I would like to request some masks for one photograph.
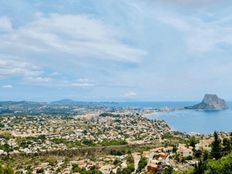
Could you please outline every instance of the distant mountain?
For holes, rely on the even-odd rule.
[[[44,102],[40,102],[20,101],[16,101],[18,102],[12,101],[3,101],[1,102],[0,103],[0,115],[13,115],[17,116],[26,115],[30,115],[34,116],[39,115],[61,115],[63,116],[76,115],[78,114],[73,105],[67,105],[63,104],[57,105],[53,105],[49,103]]]
[[[62,100],[56,101],[49,103],[45,102],[41,102],[21,101],[0,101],[0,116],[3,115],[13,115],[17,116],[24,115],[35,115],[33,116],[40,115],[56,115],[61,116],[59,115],[66,116],[82,114],[83,110],[82,111],[77,109],[78,108],[84,108],[88,109],[95,108],[93,109],[100,108],[109,108],[113,107],[117,104],[113,102],[94,102],[76,101],[69,99],[64,99]]]
[[[77,104],[77,102],[73,100],[69,99],[64,99],[60,100],[51,102],[52,105],[73,105]]]
[[[228,107],[224,99],[219,98],[217,95],[213,94],[206,94],[203,99],[202,102],[193,106],[185,107],[185,109],[189,109],[204,110],[223,110],[228,108]]]
[[[63,100],[54,101],[49,104],[52,105],[57,105],[62,106],[60,105],[67,106],[74,106],[89,107],[111,107],[116,105],[118,103],[114,102],[96,102],[92,101],[94,102],[86,101],[77,101],[69,99],[61,99]]]
[[[47,104],[45,103],[47,102],[40,102],[24,101],[0,101],[0,106],[3,107],[8,107],[15,108],[19,107],[21,108],[24,107],[22,108],[29,107],[39,107]]]

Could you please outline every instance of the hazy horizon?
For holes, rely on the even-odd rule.
[[[1,100],[0,98],[0,102],[43,102],[48,103],[60,101],[65,100],[71,100],[75,102],[91,102],[95,103],[94,102],[98,103],[103,102],[109,103],[113,102],[118,103],[116,102],[123,103],[169,103],[167,102],[174,103],[198,103],[202,101],[202,99],[196,100],[136,100],[130,99],[132,100],[86,100],[70,99],[66,98],[68,99],[64,99],[48,100],[29,100],[31,99],[25,100],[7,100]],[[232,100],[226,100],[227,103],[231,103],[232,101]]]

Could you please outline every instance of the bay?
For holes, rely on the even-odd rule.
[[[207,134],[212,133],[215,131],[232,132],[232,102],[228,102],[229,107],[227,110],[206,112],[207,111],[185,110],[179,110],[171,112],[160,112],[147,116],[147,118],[152,119],[157,119],[166,121],[170,126],[173,130],[178,131],[189,133],[200,133]],[[114,106],[120,107],[137,108],[161,108],[165,107],[174,108],[178,109],[186,106],[190,106],[195,104],[199,102],[121,102]]]

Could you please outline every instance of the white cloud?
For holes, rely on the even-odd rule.
[[[88,83],[72,83],[72,86],[75,87],[94,87],[95,85],[96,84]]]
[[[217,0],[161,0],[163,1],[175,3],[184,4],[203,4],[208,3],[217,2]]]
[[[9,59],[9,57],[5,58],[0,57],[0,76],[19,76],[30,77],[37,76],[41,73],[38,67],[29,63],[14,59]]]
[[[78,81],[71,84],[71,86],[76,87],[92,87],[96,86],[95,82],[92,81],[88,79],[79,79]]]
[[[228,22],[226,21],[232,19],[227,17],[224,19],[216,20],[212,22],[202,20],[201,17],[185,17],[175,14],[168,14],[170,15],[165,15],[158,18],[161,21],[172,26],[181,32],[185,34],[185,35],[187,46],[191,52],[202,53],[206,53],[214,49],[220,49],[220,44],[232,44],[232,27],[223,25],[223,23],[224,23]]]
[[[134,97],[137,95],[135,92],[131,91],[130,92],[126,92],[123,96],[127,98]]]
[[[13,85],[2,85],[2,88],[13,88]]]
[[[49,81],[49,78],[47,77],[43,77],[43,73],[40,67],[37,66],[28,62],[23,61],[16,57],[12,57],[4,55],[0,55],[0,78],[18,77],[28,81],[39,82],[45,82]]]
[[[13,49],[19,52],[23,50],[23,52],[32,52],[56,54],[70,55],[76,58],[85,58],[108,59],[118,61],[134,62],[138,62],[146,53],[142,50],[134,48],[126,44],[122,41],[123,36],[121,32],[114,28],[105,24],[101,20],[97,20],[83,15],[67,15],[53,14],[46,17],[40,16],[36,18],[33,22],[27,24],[27,25],[16,28],[9,33],[2,36],[0,38],[2,41],[0,44],[0,48],[7,50],[11,50]]]
[[[7,17],[0,17],[0,32],[2,31],[5,32],[13,30],[12,29],[12,25],[10,19]]]
[[[53,80],[52,78],[48,77],[36,76],[38,77],[27,77],[27,79],[25,80],[32,82],[41,83],[45,83],[49,82]]]
[[[152,2],[157,3],[161,3],[165,5],[170,5],[179,7],[184,8],[194,8],[199,9],[207,7],[214,6],[214,5],[217,6],[229,1],[225,0],[219,0],[221,1],[215,0],[157,0]]]

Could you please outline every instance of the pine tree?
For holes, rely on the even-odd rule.
[[[218,136],[218,133],[216,132],[214,132],[214,142],[212,144],[212,149],[211,153],[212,157],[216,159],[216,160],[220,158],[221,158],[222,154],[221,155],[222,152],[221,141]]]
[[[204,174],[204,172],[206,168],[206,167],[204,163],[203,161],[202,163],[201,159],[196,165],[195,163],[194,170],[193,174]]]
[[[230,153],[230,152],[232,149],[230,140],[226,138],[224,138],[223,141],[223,154],[225,155],[229,153]]]

